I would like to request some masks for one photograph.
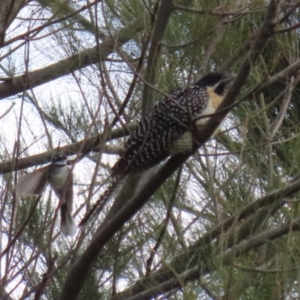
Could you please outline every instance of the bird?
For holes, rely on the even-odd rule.
[[[65,236],[73,236],[77,230],[75,223],[72,216],[73,196],[73,176],[72,171],[67,164],[67,157],[63,154],[57,154],[52,157],[51,164],[38,169],[21,177],[16,186],[16,195],[17,197],[37,195],[41,195],[49,183],[59,200],[59,204],[61,221],[61,233]]]
[[[177,154],[191,152],[193,147],[193,126],[201,127],[209,120],[210,116],[204,117],[214,113],[222,102],[235,76],[225,71],[212,72],[203,77],[195,83],[192,87],[184,88],[180,88],[162,99],[159,103],[154,106],[147,116],[141,119],[136,128],[131,134],[125,144],[125,151],[111,169],[111,182],[106,190],[79,223],[79,227],[84,226],[99,213],[106,202],[113,197],[126,178],[134,173],[145,170],[159,163],[169,156],[173,156]]]

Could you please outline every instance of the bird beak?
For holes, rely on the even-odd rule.
[[[222,81],[224,83],[228,83],[234,81],[237,76],[236,74],[226,73],[226,75]]]

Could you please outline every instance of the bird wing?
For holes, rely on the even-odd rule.
[[[45,188],[47,183],[47,175],[44,169],[39,169],[27,174],[20,179],[16,186],[16,193],[17,197],[26,196],[37,195],[41,195]]]

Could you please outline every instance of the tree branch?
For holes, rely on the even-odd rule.
[[[248,217],[257,212],[259,208],[272,204],[276,201],[280,201],[285,197],[291,196],[300,191],[300,179],[290,184],[284,188],[273,192],[255,201],[232,216],[219,225],[208,232],[196,242],[180,255],[174,258],[169,264],[170,267],[162,267],[154,273],[148,278],[145,278],[137,282],[129,288],[117,294],[115,300],[124,299],[139,294],[152,286],[154,286],[159,283],[163,283],[168,282],[169,279],[175,280],[174,271],[178,274],[184,272],[187,267],[187,263],[192,256],[194,261],[202,261],[200,262],[210,261],[212,255],[214,255],[210,249],[213,241],[219,236],[224,233],[234,224],[243,219]],[[236,235],[236,240],[240,240],[245,237],[245,231],[241,230]],[[232,247],[233,243],[228,243],[225,247]],[[255,216],[253,222],[258,219]],[[205,261],[203,261],[203,257],[205,257]]]
[[[153,275],[145,280],[141,280],[136,284],[141,288],[146,280],[148,281],[138,293],[132,288],[126,290],[127,294],[123,292],[116,295],[112,300],[124,300],[128,298],[131,300],[147,300],[171,290],[177,289],[181,287],[183,283],[195,280],[211,271],[213,267],[211,264],[211,258],[214,253],[209,253],[205,260],[201,259],[202,265],[199,264],[195,267],[193,267],[187,271],[184,271],[179,274],[173,274],[173,276],[166,276],[166,280],[162,282],[161,278],[155,278]],[[250,238],[244,242],[234,247],[227,252],[222,253],[216,257],[216,261],[222,259],[225,264],[232,264],[232,261],[243,254],[267,242],[278,238],[286,234],[291,231],[300,231],[300,218],[292,220],[285,224],[276,228],[273,228],[260,233]]]
[[[144,20],[139,18],[114,34],[113,38],[107,37],[100,45],[85,50],[68,58],[41,69],[33,71],[17,77],[12,78],[0,84],[0,100],[24,91],[30,88],[33,88],[53,80],[69,74],[75,71],[96,63],[103,60],[115,50],[116,46],[120,47],[131,39],[132,39],[134,35],[142,29]]]
[[[151,39],[148,61],[146,70],[144,78],[147,83],[154,84],[155,82],[156,69],[161,49],[161,42],[164,36],[167,26],[170,17],[173,10],[173,0],[166,0],[164,1],[160,1],[160,6],[158,11],[157,18]],[[151,87],[147,85],[144,85],[143,93],[142,98],[142,116],[146,116],[148,112],[153,106],[153,91]]]
[[[44,152],[39,154],[24,158],[19,158],[17,166],[14,161],[9,161],[0,163],[0,174],[3,174],[27,168],[44,164],[50,162],[53,156],[53,155],[57,153],[57,149],[53,149],[55,150]],[[103,133],[96,136],[59,148],[61,153],[63,153],[69,156],[71,155],[78,154],[79,150],[83,156],[92,151],[98,151],[98,148],[101,144],[102,140],[105,135]],[[122,127],[117,129],[110,132],[110,136],[106,137],[106,142],[115,139],[128,135],[130,133],[124,128]],[[132,131],[136,127],[136,123],[131,123],[126,126],[128,130]],[[108,147],[108,152],[110,149]]]

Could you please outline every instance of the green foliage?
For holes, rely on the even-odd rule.
[[[267,6],[271,1],[174,0],[169,19],[159,19],[161,1],[110,0],[102,2],[43,1],[31,2],[12,17],[16,21],[7,28],[0,10],[0,39],[2,27],[6,29],[4,43],[0,42],[0,96],[5,106],[13,100],[17,103],[12,111],[6,106],[0,114],[2,130],[0,138],[1,158],[8,157],[0,167],[3,177],[1,183],[1,252],[1,284],[6,292],[12,292],[13,299],[59,299],[73,266],[92,243],[100,228],[113,231],[109,221],[125,208],[134,193],[142,174],[126,182],[121,192],[106,205],[92,224],[78,231],[77,237],[65,239],[58,234],[59,214],[54,218],[59,201],[55,195],[47,190],[34,208],[36,198],[15,199],[13,195],[14,178],[3,173],[45,163],[59,144],[63,152],[77,159],[74,171],[74,216],[77,223],[104,191],[109,181],[108,171],[118,158],[110,153],[122,153],[124,137],[119,132],[126,124],[140,120],[144,100],[143,93],[149,83],[155,87],[154,102],[179,87],[190,85],[204,73],[222,68],[236,74],[249,56],[249,52],[266,17]],[[299,22],[299,7],[292,11],[295,1],[282,1],[275,33],[269,39],[240,93],[237,104],[230,112],[218,133],[184,164],[179,182],[176,171],[143,207],[127,222],[120,220],[122,229],[107,239],[85,280],[78,299],[109,299],[115,296],[126,300],[129,296],[153,299],[291,299],[299,296],[299,221],[299,186],[284,190],[299,180],[300,159],[299,154],[300,94],[299,67],[288,73],[286,69],[299,62],[299,31],[296,26]],[[149,60],[155,61],[153,82],[146,82]],[[160,41],[155,34],[163,26],[167,26]],[[94,152],[83,152],[88,148],[91,136]],[[98,136],[108,129],[106,143]],[[157,45],[155,56],[150,58],[152,45]],[[283,229],[282,233],[274,236],[275,229]],[[113,119],[117,120],[112,128],[107,127]],[[9,81],[12,75],[24,77]],[[150,175],[145,175],[144,181],[153,180]],[[61,70],[69,58],[68,68]],[[282,19],[291,9],[291,14]],[[45,156],[35,158],[38,153]]]

